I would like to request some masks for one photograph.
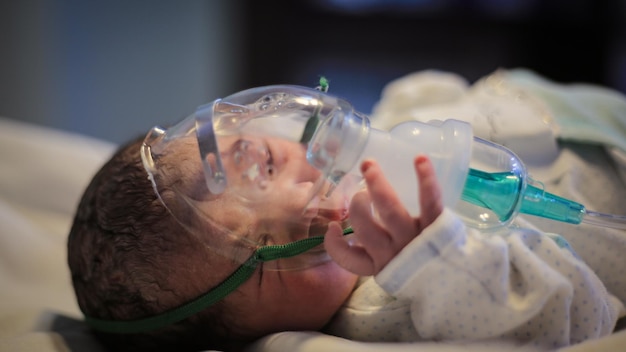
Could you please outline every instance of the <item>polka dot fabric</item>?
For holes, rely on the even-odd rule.
[[[328,333],[360,341],[427,341],[508,340],[541,350],[549,350],[610,334],[623,307],[621,301],[609,294],[597,275],[573,252],[565,239],[530,229],[509,229],[505,232],[489,235],[465,228],[451,211],[446,210],[439,219],[412,242],[376,277],[363,280],[329,326]]]

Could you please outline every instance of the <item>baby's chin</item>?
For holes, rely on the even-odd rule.
[[[296,282],[291,282],[291,284],[301,283],[306,287],[302,293],[304,295],[301,309],[305,312],[303,316],[308,318],[299,321],[304,325],[298,326],[298,329],[318,330],[324,327],[344,303],[352,292],[356,283],[358,276],[344,269],[335,262],[330,260],[294,274],[301,278]]]
[[[331,222],[339,222],[342,228],[346,228],[348,226],[347,222],[349,213],[347,207],[342,208],[332,209],[318,209],[317,214],[311,221],[309,229],[309,237],[316,236],[321,236],[325,235],[328,230],[328,227]]]
[[[321,330],[332,318],[349,296],[355,285],[357,277],[338,266],[335,262],[329,261],[300,271],[283,271],[273,272],[264,270],[262,287],[278,287],[272,295],[264,295],[265,299],[270,299],[259,306],[253,317],[247,316],[245,323],[251,331],[264,335],[275,332],[286,331]]]
[[[315,331],[324,327],[344,303],[353,291],[359,276],[350,272],[340,266],[335,262],[331,260],[326,262],[311,268],[306,275],[315,276],[319,281],[320,277],[323,283],[322,291],[317,294],[320,299],[324,301],[322,308],[321,304],[318,308],[329,313],[324,315],[320,310],[317,323],[321,325],[315,327]]]

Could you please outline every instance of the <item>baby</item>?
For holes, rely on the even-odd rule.
[[[376,162],[368,159],[359,166],[367,189],[356,193],[344,211],[325,213],[306,207],[319,172],[307,164],[303,145],[274,138],[241,137],[220,139],[226,172],[242,174],[241,150],[252,151],[264,161],[262,169],[248,169],[218,197],[204,190],[205,171],[196,162],[198,145],[182,142],[158,161],[163,172],[156,176],[146,172],[141,139],[123,146],[96,174],[80,202],[68,241],[68,259],[78,303],[104,344],[115,350],[192,350],[213,349],[236,350],[265,335],[287,330],[318,330],[360,341],[479,341],[506,340],[547,350],[610,334],[623,308],[622,300],[610,295],[593,271],[578,258],[561,237],[542,234],[534,230],[512,227],[490,236],[467,228],[452,211],[443,207],[435,173],[427,156],[417,156],[413,162],[419,186],[420,217],[414,218],[404,208]],[[318,247],[274,261],[259,255],[263,247],[282,250],[294,242],[310,240],[323,233],[323,251]],[[190,196],[180,202],[170,202],[182,190]],[[343,237],[345,224],[349,224],[353,233]],[[265,175],[261,188],[256,182],[259,173]],[[243,190],[254,196],[241,197]],[[158,188],[151,183],[158,176]],[[203,228],[201,233],[189,229]]]

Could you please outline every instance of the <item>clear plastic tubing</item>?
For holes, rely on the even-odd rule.
[[[358,113],[337,119],[332,118],[321,124],[315,133],[308,156],[311,164],[331,166],[324,168],[326,178],[337,185],[346,174],[359,174],[358,167],[365,158],[372,158],[376,160],[410,214],[419,215],[418,192],[412,160],[418,154],[427,155],[431,160],[442,188],[443,204],[451,207],[471,226],[483,229],[494,229],[510,223],[518,213],[522,213],[573,224],[587,223],[599,226],[626,229],[626,217],[589,211],[581,204],[546,192],[527,177],[525,165],[513,152],[502,146],[474,136],[470,125],[457,120],[433,121],[426,123],[412,121],[401,123],[387,132],[370,128],[367,116]],[[333,160],[323,160],[331,155]]]
[[[519,211],[521,213],[542,217],[563,222],[574,224],[586,223],[594,225],[619,229],[626,229],[626,216],[608,214],[587,210],[584,205],[550,193],[532,185],[526,185],[521,200]],[[470,168],[461,199],[465,201],[491,210],[498,214],[500,209],[506,209],[511,200],[516,197],[516,182],[515,177],[508,173],[487,173]],[[506,213],[500,213],[500,217],[505,217]]]

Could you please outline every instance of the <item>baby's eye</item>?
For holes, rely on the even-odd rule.
[[[267,152],[266,171],[268,176],[273,176],[275,172],[274,160],[272,155],[272,151],[269,145],[265,143],[265,147]]]
[[[239,165],[245,162],[246,153],[248,152],[248,148],[251,143],[252,142],[242,139],[240,139],[235,142],[231,148],[233,157],[234,160],[236,165]]]

